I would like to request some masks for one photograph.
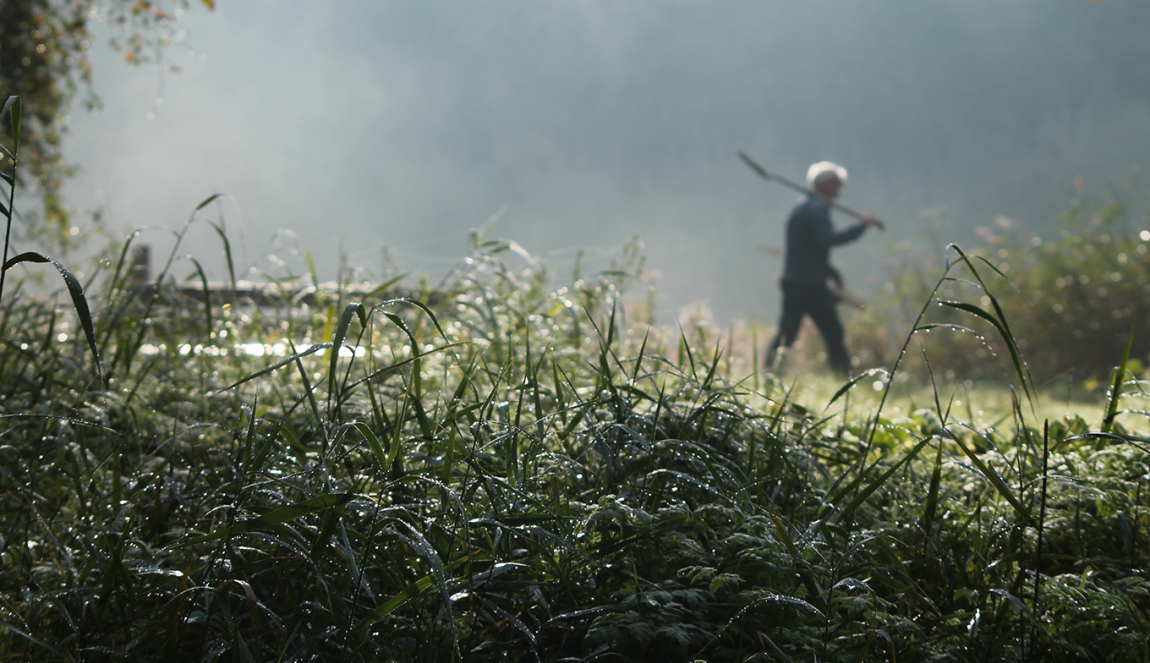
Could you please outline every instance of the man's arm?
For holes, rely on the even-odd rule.
[[[812,220],[815,238],[821,246],[828,248],[856,240],[870,227],[884,228],[882,222],[872,215],[866,214],[862,215],[857,223],[842,230],[835,231],[830,216],[830,206],[827,205],[817,211]]]
[[[853,241],[862,235],[868,226],[861,222],[836,232],[831,222],[829,211],[824,215],[820,215],[814,223],[815,239],[822,246],[828,248]]]

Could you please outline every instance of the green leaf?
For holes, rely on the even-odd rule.
[[[938,444],[935,464],[932,473],[922,519],[923,528],[930,536],[930,529],[936,515],[941,477],[942,461],[942,444]]]
[[[918,455],[921,450],[932,438],[928,437],[922,440],[905,456],[893,465],[885,472],[856,495],[852,500],[835,518],[836,522],[845,522],[861,504],[872,494],[885,483],[887,479],[909,461]]]
[[[332,341],[329,366],[329,381],[328,390],[330,399],[335,393],[335,386],[339,354],[353,315],[357,315],[363,328],[367,328],[366,310],[360,302],[351,302],[346,307],[340,319]]]
[[[409,585],[378,608],[365,618],[355,625],[354,630],[361,630],[379,621],[416,596],[431,588],[435,583],[435,574],[430,574]]]
[[[1016,374],[1020,377],[1022,386],[1028,398],[1033,399],[1030,383],[1027,379],[1027,372],[1022,363],[1021,356],[1013,336],[1004,322],[977,306],[968,303],[944,300],[938,302],[947,307],[967,312],[984,319],[994,326],[1002,339],[1006,342]],[[987,294],[997,308],[997,304],[992,295]]]
[[[103,382],[99,353],[96,342],[92,316],[82,286],[76,277],[65,267],[61,263],[35,252],[25,252],[11,258],[3,265],[3,271],[7,271],[15,265],[27,262],[36,263],[52,263],[61,275],[68,289],[79,320],[83,329],[91,352],[94,358],[95,366],[98,378]]]
[[[220,225],[213,222],[209,222],[223,242],[226,262],[228,269],[230,281],[233,290],[236,290],[236,281],[233,258],[229,240],[224,230]]]
[[[64,658],[64,656],[61,652],[51,646],[29,634],[28,634],[4,620],[0,620],[0,625],[12,632],[51,652],[58,657]]]
[[[810,603],[801,599],[789,596],[772,593],[764,596],[757,597],[748,607],[754,607],[768,603],[791,606],[815,613],[817,616],[825,618],[824,612],[817,607]]]
[[[341,494],[325,494],[300,502],[273,510],[258,517],[242,521],[224,530],[220,530],[210,534],[198,537],[184,543],[183,545],[195,545],[223,538],[227,538],[253,531],[264,529],[317,512],[347,504],[354,497],[351,492]]]
[[[270,373],[299,359],[324,349],[331,347],[332,343],[321,343],[313,345],[301,352],[295,353],[271,366],[249,375],[219,391],[227,391],[256,378]]]
[[[201,202],[193,211],[193,213],[198,211],[202,209],[217,199],[226,194],[217,193],[210,196]]]
[[[1005,482],[992,467],[987,465],[958,437],[950,438],[956,443],[975,466],[990,482],[1027,521],[1032,521],[1030,512],[1014,495]]]
[[[1110,391],[1106,414],[1102,423],[1101,430],[1105,433],[1111,433],[1118,410],[1119,399],[1121,394],[1122,382],[1126,374],[1132,345],[1134,338],[1135,326],[1132,324],[1127,343],[1120,364],[1114,371],[1113,383]]]
[[[423,533],[405,521],[399,519],[395,524],[404,526],[411,535],[406,535],[397,528],[393,529],[404,541],[409,546],[415,550],[428,561],[432,568],[436,584],[440,591],[442,603],[441,607],[446,613],[446,622],[451,630],[453,644],[458,648],[458,640],[449,589],[447,582],[447,570],[434,546],[426,539]]]
[[[310,250],[305,250],[304,255],[305,261],[312,284],[318,291],[319,285],[317,272],[312,254]]]
[[[10,122],[13,139],[13,153],[18,155],[19,149],[21,117],[21,109],[22,105],[19,97],[14,95],[8,98],[0,114],[1,119],[5,113],[10,113]]]
[[[879,375],[885,377],[887,382],[889,383],[891,376],[889,372],[882,368],[869,369],[852,378],[837,391],[830,400],[824,410],[829,409],[832,404],[845,394],[860,381],[868,377],[875,375]]]
[[[210,287],[205,273],[199,261],[193,257],[189,259],[194,265],[201,281],[201,290],[203,297],[204,310],[206,321],[206,329],[209,336],[212,331],[212,319],[211,312]]]
[[[416,596],[426,591],[436,584],[436,574],[432,573],[417,580],[398,593],[362,620],[355,624],[352,630],[361,630],[379,621],[390,614]],[[443,571],[449,572],[471,561],[472,557],[468,554],[443,567]],[[566,615],[560,615],[557,620]]]
[[[974,276],[989,299],[996,313],[996,318],[992,317],[981,309],[967,305],[963,307],[957,307],[985,318],[995,326],[1003,340],[1007,344],[1015,370],[1021,382],[1025,393],[1032,403],[1037,397],[1032,378],[1022,362],[1021,355],[1014,336],[1005,315],[996,297],[992,294],[968,255],[956,243],[949,246],[955,250]],[[979,260],[1004,279],[1009,280],[1001,270],[983,257],[978,256]],[[939,302],[951,306],[952,302]]]
[[[387,290],[407,277],[411,272],[406,272],[388,280],[372,289],[372,290],[363,297],[366,301],[378,296],[385,294]]]
[[[329,442],[328,430],[324,423],[315,398],[315,390],[311,384],[307,371],[297,353],[294,345],[289,339],[289,343],[294,355],[298,355],[295,361],[304,389],[307,400],[310,405],[318,428],[323,438],[323,450],[326,452]]]
[[[381,470],[386,471],[389,469],[388,458],[378,438],[368,425],[362,422],[356,422],[355,426],[368,442],[368,446],[379,465]]]

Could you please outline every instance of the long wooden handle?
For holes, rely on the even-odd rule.
[[[773,180],[802,193],[813,196],[817,193],[783,176],[769,172],[747,155],[740,150],[736,153],[743,162],[765,180]],[[861,212],[833,200],[829,200],[831,206],[857,219],[863,216]],[[885,225],[880,222],[879,228],[885,229]]]

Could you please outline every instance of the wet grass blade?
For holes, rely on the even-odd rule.
[[[401,519],[395,523],[404,527],[410,534],[405,534],[397,531],[400,537],[428,561],[432,568],[436,584],[440,592],[442,604],[441,608],[445,611],[453,638],[453,648],[458,659],[458,637],[456,633],[455,621],[452,616],[453,610],[450,597],[450,590],[447,584],[446,569],[438,553],[421,531],[420,531]]]
[[[876,375],[882,377],[888,382],[891,376],[884,368],[875,368],[869,369],[850,379],[840,388],[839,388],[828,402],[825,409],[829,409],[837,400],[849,392],[856,384],[862,380]]]
[[[437,574],[433,572],[409,584],[352,627],[357,632],[378,622],[389,615],[412,599],[436,585],[437,579]],[[467,556],[456,560],[442,568],[444,572],[450,572],[471,561],[471,557]]]
[[[353,629],[357,631],[362,630],[383,619],[415,597],[426,591],[435,585],[437,576],[433,573],[427,575],[412,583],[380,606],[370,614],[355,625]]]
[[[52,653],[63,660],[69,660],[60,651],[40,640],[28,634],[4,620],[0,620],[0,626],[2,626],[19,636],[28,640],[38,646]]]
[[[345,505],[355,496],[352,492],[338,494],[324,494],[293,504],[279,508],[257,517],[239,522],[231,527],[185,541],[182,545],[191,546],[269,528],[310,514]]]
[[[922,522],[922,527],[929,537],[931,528],[935,520],[937,509],[941,479],[942,459],[942,445],[940,440],[937,449],[935,463],[933,468],[926,501],[924,507]]]
[[[230,284],[233,291],[237,289],[234,265],[230,242],[225,231],[221,225],[214,222],[208,222],[220,238],[224,247],[224,254],[228,271]]]
[[[231,384],[220,391],[227,391],[257,378],[275,371],[302,358],[332,347],[332,343],[320,343],[315,344],[300,352],[295,352],[293,347],[293,354],[278,362],[266,368],[245,377],[236,382]]]
[[[325,454],[330,445],[327,427],[324,419],[321,414],[310,379],[302,361],[304,354],[295,352],[294,343],[291,346],[300,377],[303,384],[306,398],[311,407],[312,413],[315,419],[316,425],[320,432],[323,440],[323,451]]]
[[[1020,351],[1014,335],[1011,331],[1005,314],[997,298],[992,294],[968,255],[957,244],[951,244],[950,248],[955,250],[974,276],[990,301],[995,311],[994,317],[980,308],[971,305],[959,306],[952,306],[974,314],[990,322],[996,329],[1007,346],[1017,375],[1028,398],[1032,404],[1037,397],[1033,381],[1028,370],[1022,360]],[[994,265],[981,256],[977,257],[991,269],[1009,282],[1005,274]],[[950,306],[959,303],[942,301],[944,305]]]
[[[61,263],[34,252],[25,252],[10,259],[2,266],[5,273],[12,267],[23,262],[38,263],[50,263],[54,265],[64,280],[69,292],[75,310],[94,360],[94,366],[99,380],[103,385],[103,378],[98,347],[96,343],[95,334],[91,313],[81,284],[75,276],[65,267]]]
[[[3,211],[6,221],[3,255],[0,259],[5,266],[8,262],[12,225],[12,219],[15,209],[16,171],[18,160],[21,124],[21,115],[22,103],[18,96],[13,95],[8,97],[0,113],[0,121],[6,114],[10,115],[10,126],[13,143],[13,148],[9,156],[13,163],[11,176],[4,174],[4,180],[9,186],[9,194],[7,204]],[[7,267],[0,271],[0,301],[2,301]],[[7,148],[3,152],[8,153]]]
[[[357,316],[362,328],[366,329],[368,324],[366,309],[358,301],[347,304],[339,320],[331,345],[329,364],[328,387],[329,409],[332,402],[340,400],[336,397],[336,387],[338,359],[353,317]],[[353,351],[352,356],[353,363],[355,358]]]
[[[1119,401],[1122,389],[1122,385],[1127,373],[1127,367],[1131,350],[1133,344],[1135,328],[1133,324],[1128,335],[1128,340],[1119,365],[1114,371],[1113,379],[1109,393],[1106,411],[1101,427],[1102,433],[1109,433],[1113,432],[1114,423],[1118,412]]]
[[[398,284],[411,273],[403,273],[392,278],[376,286],[364,296],[364,300],[370,300],[376,297],[384,295],[397,284]]]
[[[371,428],[362,422],[359,422],[354,425],[367,441],[369,448],[376,460],[381,470],[386,471],[390,466],[389,459],[378,438]]]
[[[1029,510],[1021,503],[998,473],[991,467],[985,464],[979,456],[957,436],[953,436],[949,439],[955,442],[967,457],[978,470],[991,484],[1016,510],[1024,519],[1028,523],[1033,520]]]
[[[203,304],[205,319],[205,325],[206,333],[210,335],[212,331],[211,300],[210,294],[211,290],[205,273],[199,261],[194,258],[190,258],[200,278],[201,284],[201,290],[203,298]]]
[[[844,523],[848,521],[858,507],[872,494],[886,483],[888,479],[904,465],[915,458],[921,450],[931,441],[929,437],[918,442],[913,449],[881,475],[869,484],[852,499],[835,517],[835,522]],[[861,472],[855,482],[843,489],[838,496],[831,499],[829,503],[833,504],[854,489],[854,484],[858,482],[866,475]]]
[[[220,193],[216,193],[211,195],[202,201],[194,208],[193,213],[200,211],[219,198],[226,194]]]

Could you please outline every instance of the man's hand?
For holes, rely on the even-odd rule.
[[[880,220],[872,215],[868,214],[863,214],[859,219],[859,223],[865,227],[874,227],[885,232],[886,229],[884,223]]]

